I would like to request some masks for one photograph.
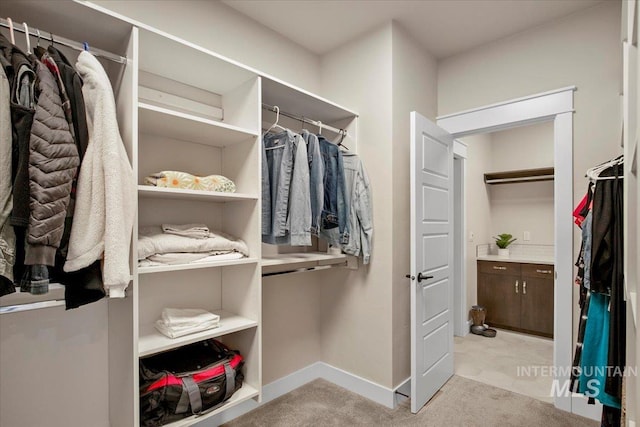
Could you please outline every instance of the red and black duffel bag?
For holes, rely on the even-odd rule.
[[[160,426],[193,415],[201,415],[219,407],[241,387],[243,380],[242,367],[244,363],[242,356],[237,351],[233,351],[217,340],[209,339],[146,358],[140,360],[140,424],[145,427]]]

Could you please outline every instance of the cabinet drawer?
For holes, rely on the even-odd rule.
[[[545,264],[521,264],[522,277],[529,277],[547,279],[554,280],[554,266]]]
[[[508,275],[514,275],[519,276],[521,271],[519,263],[505,262],[483,261],[478,261],[478,272],[481,273],[493,274]]]

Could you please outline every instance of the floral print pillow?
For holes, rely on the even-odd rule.
[[[186,189],[207,191],[224,192],[235,192],[236,188],[235,183],[226,177],[219,175],[211,175],[202,177],[193,175],[185,172],[173,171],[161,171],[161,172],[153,174],[145,178],[145,184],[158,187]]]

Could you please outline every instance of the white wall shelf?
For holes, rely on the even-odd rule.
[[[258,136],[258,132],[225,123],[145,103],[139,101],[139,125],[141,133],[166,137],[178,140],[219,147],[224,147],[249,140]]]
[[[220,326],[216,328],[196,333],[173,339],[165,336],[156,330],[153,325],[141,326],[141,333],[139,339],[139,357],[144,357],[207,339],[218,337],[258,326],[258,322],[254,320],[232,313],[220,310],[214,310],[213,313],[220,316]]]
[[[258,390],[252,387],[245,382],[239,390],[223,405],[215,410],[201,416],[193,416],[165,425],[165,427],[186,427],[191,426],[197,423],[200,423],[230,408],[248,400],[257,397],[259,394]]]
[[[256,258],[240,258],[242,259],[231,260],[227,260],[208,262],[194,263],[184,264],[164,265],[140,267],[138,269],[138,274],[143,274],[160,273],[187,270],[203,269],[208,268],[215,268],[238,265],[251,264],[257,263],[259,260]]]
[[[304,252],[300,253],[286,253],[275,255],[269,255],[262,258],[262,267],[283,266],[289,266],[297,268],[305,266],[303,264],[313,263],[317,265],[330,265],[343,263],[347,261],[347,255],[343,254],[332,254],[312,252]]]
[[[214,202],[226,202],[249,201],[254,201],[258,199],[258,195],[242,193],[233,193],[193,190],[187,189],[181,189],[158,187],[147,185],[138,185],[138,192],[140,198],[157,198],[179,200],[188,200]]]

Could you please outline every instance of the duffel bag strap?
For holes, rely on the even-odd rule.
[[[183,377],[182,380],[183,385],[183,389],[187,391],[189,401],[191,405],[191,409],[193,414],[202,414],[202,401],[199,388],[195,381],[190,377]]]
[[[230,363],[225,363],[224,366],[226,378],[226,390],[224,400],[226,401],[234,393],[235,389],[235,370],[231,367]]]
[[[228,362],[224,364],[226,379],[226,386],[225,395],[222,401],[216,405],[200,413],[199,415],[203,415],[216,409],[222,406],[230,396],[234,393],[235,389],[235,371]]]

